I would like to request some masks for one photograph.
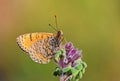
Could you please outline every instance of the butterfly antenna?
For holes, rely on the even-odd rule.
[[[56,29],[55,29],[50,23],[49,26],[55,30],[56,31],[58,30]]]
[[[55,14],[55,21],[57,32],[59,30],[57,20],[57,16]]]

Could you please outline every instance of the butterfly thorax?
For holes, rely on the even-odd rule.
[[[63,33],[61,29],[60,31],[56,31],[58,32],[54,34],[54,38],[56,42],[56,45],[59,46],[63,40]]]

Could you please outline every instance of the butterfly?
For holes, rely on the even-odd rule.
[[[41,32],[31,33],[25,34],[18,36],[16,41],[17,41],[18,46],[24,51],[28,53],[32,60],[38,63],[46,64],[49,63],[49,62],[54,56],[57,51],[57,49],[58,51],[60,47],[63,40],[64,39],[62,30],[59,30],[55,33],[51,33]]]

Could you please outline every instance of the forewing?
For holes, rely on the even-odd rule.
[[[39,40],[43,40],[41,39],[46,38],[54,34],[50,33],[27,33],[29,34],[24,34],[19,36],[18,38],[17,36],[17,42],[21,49],[28,53],[29,53],[30,49],[30,48],[33,44]]]

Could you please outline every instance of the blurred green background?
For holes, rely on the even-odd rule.
[[[52,72],[56,66],[53,61],[46,65],[39,64],[32,61],[26,53],[25,53],[17,46],[16,41],[16,37],[20,35],[21,34],[32,32],[53,32],[54,34],[54,30],[47,25],[50,23],[54,25],[55,25],[54,19],[54,15],[56,14],[58,18],[58,22],[59,28],[63,30],[66,39],[69,41],[73,42],[76,47],[83,50],[83,59],[88,65],[86,72],[81,80],[82,81],[120,81],[120,0],[0,0],[0,55],[0,81],[59,81],[59,78],[54,77],[52,76]]]

